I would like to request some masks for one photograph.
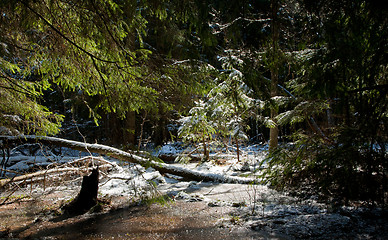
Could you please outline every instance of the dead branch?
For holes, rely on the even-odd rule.
[[[0,182],[0,189],[8,184],[15,182],[25,181],[31,179],[45,176],[53,174],[56,174],[66,172],[81,172],[79,171],[87,172],[92,170],[94,168],[84,168],[70,167],[67,167],[63,168],[57,168],[46,170],[44,170],[32,173],[26,174],[9,179],[1,179]],[[101,169],[112,167],[109,165],[103,165],[98,167]]]

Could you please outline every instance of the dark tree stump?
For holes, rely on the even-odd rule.
[[[98,186],[99,178],[99,172],[98,168],[94,168],[89,176],[84,176],[83,179],[81,189],[77,197],[71,202],[67,205],[62,208],[66,212],[64,213],[75,214],[82,214],[86,212],[96,205],[97,203]]]

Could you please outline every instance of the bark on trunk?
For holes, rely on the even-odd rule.
[[[238,137],[235,137],[236,145],[237,158],[237,162],[240,162],[240,151],[239,146]]]
[[[67,205],[63,207],[64,211],[70,214],[82,214],[88,211],[97,204],[98,185],[99,179],[99,172],[98,168],[94,168],[89,176],[84,176],[83,179],[81,189],[77,197],[71,202]]]
[[[203,140],[204,154],[204,161],[208,161],[209,159],[209,153],[207,147],[205,136],[203,134]]]
[[[123,139],[124,143],[131,147],[135,146],[136,142],[136,133],[135,135],[136,127],[136,113],[133,111],[126,113],[126,117],[123,129]]]
[[[148,112],[146,111],[145,110],[142,118],[142,122],[140,126],[140,132],[139,137],[137,150],[140,151],[142,142],[143,141],[143,137],[144,125],[146,121]]]
[[[231,176],[227,176],[219,174],[207,173],[182,167],[175,166],[138,156],[131,152],[127,152],[111,147],[99,144],[92,144],[57,138],[53,137],[35,136],[25,135],[27,136],[0,136],[0,144],[23,143],[34,143],[39,142],[43,144],[70,148],[76,150],[83,151],[87,151],[109,156],[123,161],[140,164],[145,167],[151,167],[162,173],[168,173],[180,176],[190,180],[203,181],[225,182],[234,183],[240,183],[244,184],[259,183],[259,180],[254,178],[250,178]]]
[[[272,15],[272,23],[271,27],[272,33],[272,57],[271,78],[271,97],[274,97],[278,95],[278,76],[279,58],[278,53],[279,55],[278,49],[279,29],[279,25],[277,17],[278,9],[278,0],[271,0]],[[279,130],[277,125],[274,127],[270,128],[270,132],[269,151],[272,152],[278,145],[278,140]],[[271,119],[276,123],[275,118],[278,114],[277,109],[273,108],[271,110]]]

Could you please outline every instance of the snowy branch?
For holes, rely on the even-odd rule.
[[[209,24],[210,27],[214,29],[213,34],[217,34],[220,33],[227,28],[234,24],[238,21],[244,21],[249,22],[249,24],[256,22],[267,22],[272,20],[271,18],[259,19],[253,19],[247,18],[239,17],[228,23],[223,24],[217,23]],[[217,28],[218,30],[218,31],[216,30]]]

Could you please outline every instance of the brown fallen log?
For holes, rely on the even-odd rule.
[[[13,136],[8,136],[0,135],[0,144],[4,146],[14,143],[40,143],[44,145],[55,145],[61,147],[66,147],[75,150],[91,152],[104,155],[128,162],[139,164],[145,167],[151,167],[162,173],[167,173],[180,176],[187,179],[198,181],[209,181],[230,183],[253,184],[259,183],[258,179],[223,175],[222,174],[208,173],[181,167],[169,165],[161,161],[157,161],[153,159],[144,158],[137,155],[133,152],[126,152],[109,146],[98,144],[93,144],[53,137],[29,135]]]

